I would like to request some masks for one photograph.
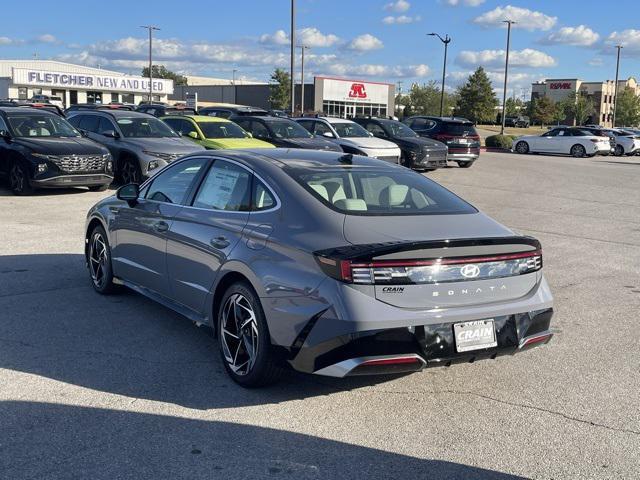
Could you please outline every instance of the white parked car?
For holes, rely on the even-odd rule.
[[[529,153],[543,153],[566,154],[576,157],[581,157],[599,155],[608,155],[611,151],[610,141],[607,137],[597,136],[586,130],[576,127],[559,127],[550,130],[539,136],[534,135],[522,136],[515,139],[513,145],[513,149],[518,153],[524,154]]]
[[[59,96],[37,94],[33,95],[30,101],[36,103],[49,103],[57,106],[62,109],[64,109],[64,104],[63,99]]]
[[[604,130],[614,136],[616,144],[614,152],[616,156],[629,155],[633,155],[640,152],[640,137],[630,132],[616,129],[608,129]]]
[[[340,118],[326,117],[302,117],[294,119],[310,132],[318,136],[322,136],[340,145],[345,152],[364,155],[377,158],[395,163],[399,163],[401,151],[397,144],[389,141],[372,136],[368,131],[358,124],[350,120]]]

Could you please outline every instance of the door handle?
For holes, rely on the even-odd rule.
[[[163,221],[159,221],[154,224],[154,230],[160,233],[168,231],[169,227],[168,223],[167,223]]]
[[[210,244],[215,248],[219,249],[223,249],[229,246],[230,242],[224,236],[220,236],[212,239],[211,238]]]

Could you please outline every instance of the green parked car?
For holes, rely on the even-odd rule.
[[[190,115],[173,115],[160,118],[175,131],[201,145],[207,149],[243,149],[266,148],[276,148],[271,144],[261,140],[255,139],[247,132],[233,122],[222,118],[206,116]]]

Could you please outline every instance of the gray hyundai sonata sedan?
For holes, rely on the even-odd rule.
[[[104,295],[126,286],[178,312],[197,323],[213,326],[222,360],[230,376],[241,385],[251,387],[272,383],[287,365],[303,372],[337,377],[419,371],[424,368],[512,354],[548,342],[551,337],[552,295],[542,273],[542,247],[536,239],[516,234],[433,181],[406,168],[380,160],[336,152],[276,149],[268,151],[212,151],[195,153],[170,164],[142,185],[124,184],[114,196],[102,200],[88,212],[86,228],[86,259],[94,289]]]

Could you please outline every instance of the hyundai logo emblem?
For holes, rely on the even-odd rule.
[[[468,264],[464,266],[460,269],[460,274],[466,278],[475,278],[479,276],[480,274],[480,269],[477,265],[473,264]]]

